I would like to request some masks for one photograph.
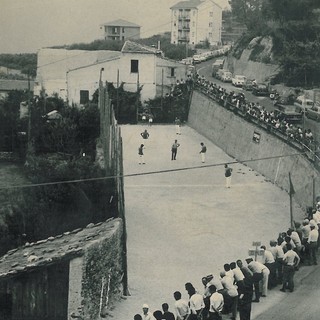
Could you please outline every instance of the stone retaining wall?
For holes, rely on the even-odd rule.
[[[231,156],[241,161],[253,159],[257,159],[274,156],[295,154],[299,152],[295,149],[273,135],[220,106],[215,102],[201,93],[194,90],[189,115],[188,124],[198,132],[209,139]],[[315,177],[315,184],[316,196],[318,189],[320,192],[320,178],[319,173],[308,159],[303,155],[299,155],[288,157],[276,158],[268,160],[248,162],[248,166],[259,172],[278,186],[288,191],[289,189],[289,172],[291,172],[292,180],[295,190],[294,198],[302,208],[313,205],[313,177]],[[253,141],[254,132],[261,136],[259,143]]]

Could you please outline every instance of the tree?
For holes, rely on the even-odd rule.
[[[254,30],[260,27],[263,23],[264,19],[261,13],[263,9],[264,0],[228,0],[231,7],[232,13],[236,20],[241,23],[245,25],[250,30]]]

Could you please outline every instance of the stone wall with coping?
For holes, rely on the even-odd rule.
[[[111,221],[108,233],[102,240],[91,241],[89,245],[85,247],[85,251],[84,255],[71,261],[69,269],[69,294],[68,319],[80,318],[84,320],[91,320],[100,319],[101,312],[107,313],[111,310],[114,303],[119,300],[122,295],[123,289],[122,285],[123,275],[122,236],[123,229],[122,219],[116,219]]]

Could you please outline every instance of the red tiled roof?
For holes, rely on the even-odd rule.
[[[188,9],[197,8],[198,6],[202,1],[198,0],[191,0],[189,1],[181,1],[171,7],[170,9]]]
[[[122,48],[121,52],[126,53],[142,53],[155,54],[159,52],[160,51],[155,48],[139,44],[138,43],[127,40],[124,44]]]
[[[122,27],[139,27],[140,29],[140,26],[136,24],[122,19],[117,19],[119,20],[116,20],[102,24],[103,26],[107,26]]]
[[[41,267],[51,265],[55,263],[67,260],[71,260],[75,257],[84,255],[84,249],[98,240],[109,238],[115,231],[117,226],[121,223],[121,219],[112,219],[95,224],[91,223],[85,228],[81,228],[52,237],[32,243],[27,243],[23,246],[9,251],[3,256],[0,259],[0,279],[11,277],[19,273],[30,271]]]

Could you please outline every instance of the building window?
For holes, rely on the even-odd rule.
[[[212,27],[213,25],[213,23],[211,22],[209,22],[209,27]]]
[[[118,28],[116,27],[113,28],[113,33],[118,33]]]
[[[123,42],[125,39],[125,37],[123,35],[122,38]]]
[[[80,90],[80,104],[85,104],[89,102],[89,91],[87,90]]]
[[[175,77],[175,68],[171,67],[170,70],[170,77]]]
[[[122,33],[125,33],[125,28],[123,26],[122,31]]]
[[[211,17],[213,17],[213,12],[210,12],[209,15]]]
[[[139,71],[139,67],[138,69],[139,63],[139,61],[137,60],[131,60],[131,73],[138,73]]]

